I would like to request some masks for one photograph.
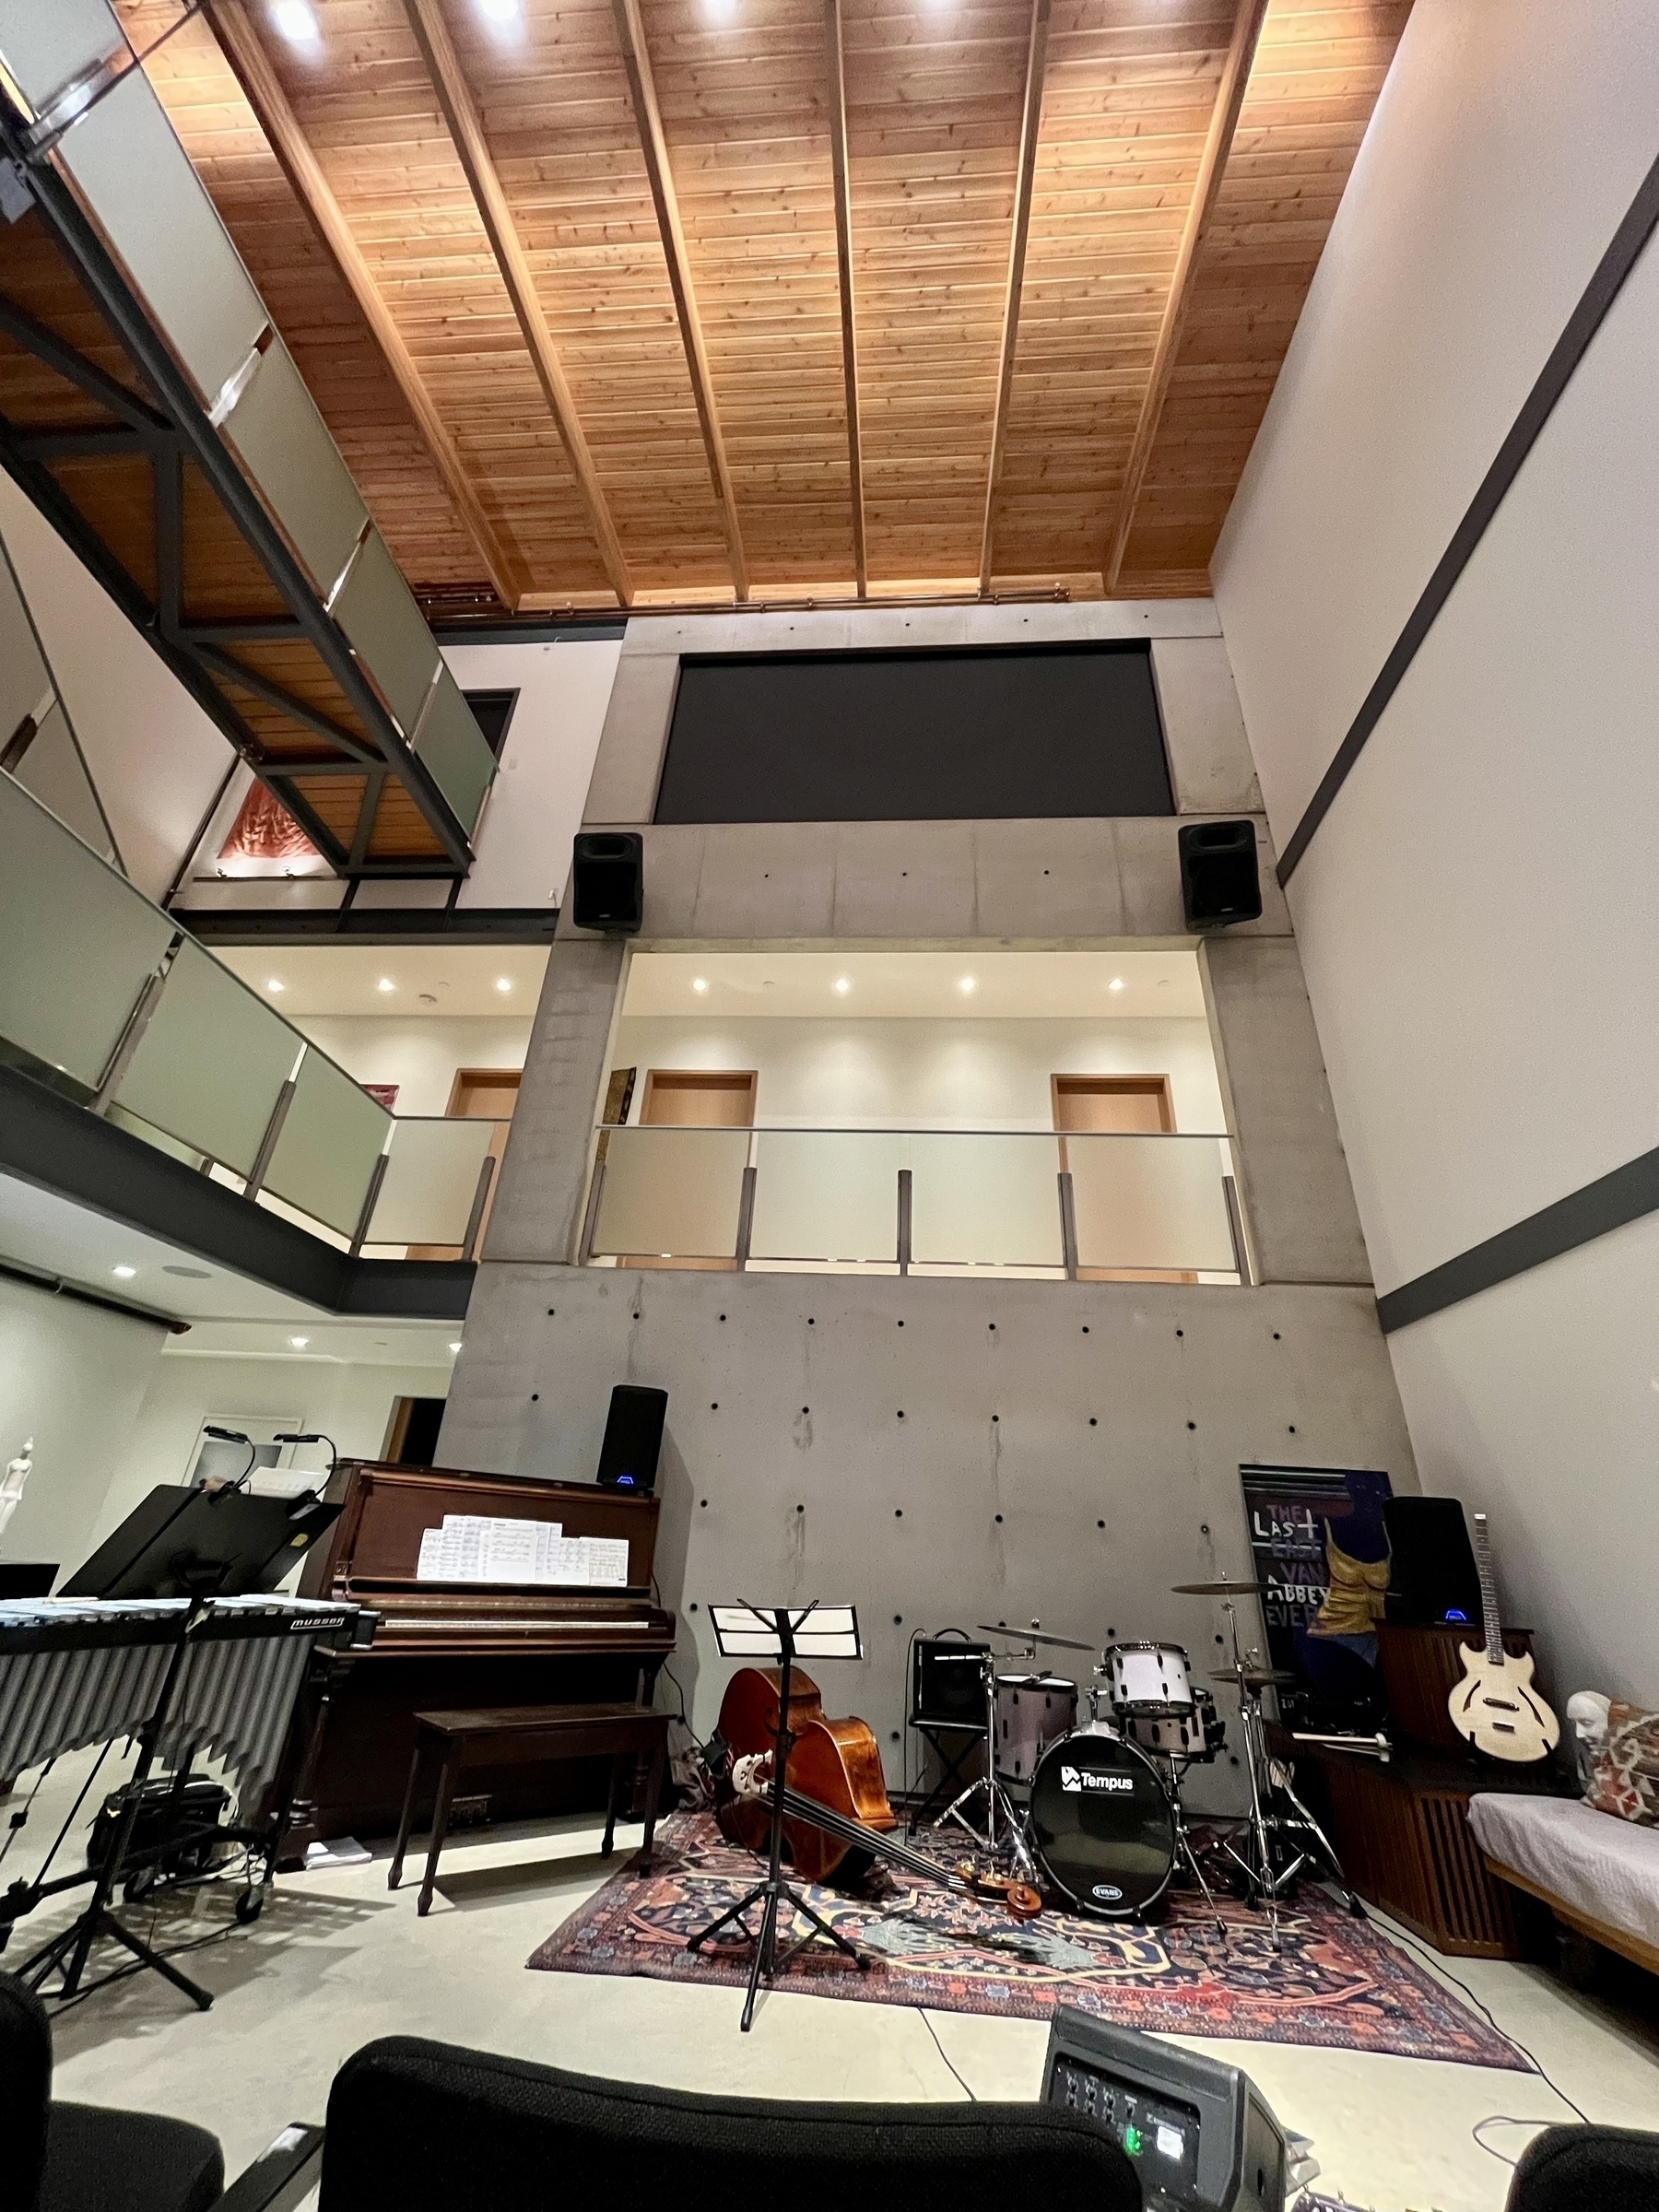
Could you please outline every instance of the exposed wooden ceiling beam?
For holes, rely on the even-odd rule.
[[[997,385],[982,533],[979,589],[985,594],[991,589],[994,505],[1002,465],[1016,353],[1039,131],[1041,123],[1051,0],[1032,0],[1020,138],[1010,241]]]
[[[845,79],[841,0],[825,0],[826,40],[830,67],[830,123],[837,249],[853,554],[857,593],[860,599],[867,595],[868,581],[853,269]]]
[[[1102,581],[1108,596],[1115,591],[1156,438],[1191,296],[1199,252],[1218,199],[1269,0],[1237,0],[1234,24],[1156,344],[1152,366],[1130,451],[1112,531],[1102,564]]]
[[[526,581],[516,559],[485,512],[451,436],[272,66],[242,0],[211,0],[206,13],[221,49],[296,196],[353,295],[503,605],[515,609]]]
[[[640,7],[638,0],[613,0],[613,10],[685,349],[696,407],[707,453],[714,495],[720,510],[735,596],[741,602],[749,597],[749,584],[734,491],[691,277],[686,243]],[[432,0],[406,0],[406,5],[432,6]]]
[[[420,49],[540,384],[581,492],[608,580],[622,606],[632,603],[634,586],[606,495],[576,411],[573,397],[535,288],[535,279],[483,132],[480,117],[436,0],[404,0],[405,11]]]

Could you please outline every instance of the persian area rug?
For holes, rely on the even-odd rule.
[[[1533,2071],[1520,2052],[1374,1929],[1311,1890],[1282,1913],[1282,1953],[1269,1950],[1265,1920],[1230,1899],[1218,1900],[1226,1941],[1196,1895],[1174,1895],[1170,1918],[1157,1924],[1107,1923],[1051,1912],[1021,1926],[1000,1909],[894,1870],[877,1869],[855,1893],[803,1885],[814,1907],[873,1961],[865,1972],[820,1944],[798,1953],[774,1986],[802,1994],[1039,2020],[1063,2003],[1131,2028],[1191,2036],[1276,2041]],[[677,1814],[659,1827],[653,1875],[618,1874],[548,1937],[526,1963],[531,1969],[743,1987],[751,1954],[727,1934],[695,1955],[687,1941],[759,1879],[759,1861],[725,1841],[709,1814]]]

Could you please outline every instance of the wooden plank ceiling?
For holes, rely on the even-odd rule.
[[[705,599],[888,592],[1044,588],[1137,596],[1206,593],[1208,561],[1409,6],[1409,0],[209,0],[146,65],[408,579],[436,602],[495,595],[525,609]],[[122,0],[123,18],[140,50],[179,18],[175,0]],[[837,176],[853,302],[845,318],[838,255]],[[1243,67],[1241,103],[1226,101],[1229,49]],[[1198,230],[1207,139],[1215,174]],[[1022,184],[1022,120],[1037,124]]]

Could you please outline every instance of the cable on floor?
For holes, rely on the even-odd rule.
[[[969,2101],[978,2102],[977,2098],[963,2076],[948,2056],[924,2008],[918,2006],[914,2008],[927,2030],[942,2060],[962,2088]]]

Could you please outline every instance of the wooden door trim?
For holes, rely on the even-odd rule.
[[[507,1068],[457,1067],[453,1076],[444,1118],[455,1118],[463,1089],[469,1084],[488,1083],[517,1091],[522,1086],[523,1068]]]
[[[1171,1079],[1166,1072],[1126,1075],[1095,1075],[1055,1072],[1051,1074],[1051,1104],[1053,1123],[1056,1133],[1063,1134],[1059,1108],[1064,1087],[1071,1087],[1075,1095],[1122,1096],[1157,1096],[1163,1134],[1175,1134],[1176,1128]]]
[[[653,1123],[651,1111],[659,1083],[688,1088],[735,1093],[741,1089],[746,1090],[747,1109],[747,1124],[709,1124],[733,1126],[753,1126],[758,1091],[758,1070],[652,1068],[646,1069],[639,1126]]]

